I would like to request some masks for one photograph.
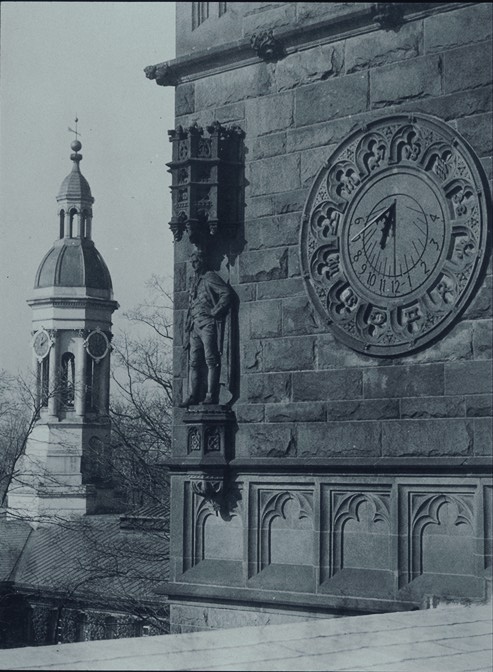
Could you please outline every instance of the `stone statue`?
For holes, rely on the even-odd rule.
[[[200,403],[206,405],[219,404],[219,396],[221,360],[225,321],[233,301],[233,290],[215,271],[208,270],[204,253],[200,250],[192,253],[191,260],[195,273],[189,293],[189,303],[185,326],[184,349],[189,349],[189,378],[190,394],[180,407],[186,407]],[[207,381],[203,380],[207,369]]]

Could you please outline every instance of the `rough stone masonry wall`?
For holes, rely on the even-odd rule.
[[[245,248],[229,275],[240,298],[241,369],[241,397],[235,408],[240,428],[236,440],[236,457],[305,457],[481,456],[491,452],[491,360],[492,274],[491,263],[475,298],[451,331],[434,345],[413,356],[382,360],[358,354],[336,341],[312,309],[299,271],[299,238],[301,212],[313,178],[337,144],[360,125],[393,112],[422,112],[443,118],[472,144],[491,181],[492,165],[491,62],[491,4],[477,3],[406,22],[397,30],[376,30],[293,53],[276,63],[260,62],[179,85],[176,97],[177,124],[221,122],[239,124],[246,132]],[[281,28],[294,20],[298,26],[324,18],[324,13],[347,11],[360,3],[237,3],[255,6],[253,26]],[[179,396],[185,369],[181,349],[181,326],[186,300],[188,246],[183,242],[176,246],[176,390]]]

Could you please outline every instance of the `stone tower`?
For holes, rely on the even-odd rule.
[[[33,367],[35,374],[36,421],[16,470],[8,495],[9,516],[21,515],[41,519],[55,515],[74,517],[89,513],[109,511],[113,508],[112,488],[108,478],[110,423],[108,415],[110,368],[111,317],[118,304],[114,301],[110,273],[92,238],[92,208],[94,201],[89,184],[80,171],[81,143],[76,139],[71,145],[72,170],[62,183],[58,195],[58,238],[42,260],[35,277],[33,296],[28,302],[33,312]]]
[[[447,600],[482,600],[491,595],[493,491],[491,481],[492,412],[491,191],[491,5],[483,3],[178,2],[177,7],[177,59],[144,69],[157,85],[175,87],[170,227],[174,237],[175,408],[171,470],[170,580],[167,587],[172,632],[416,608]],[[205,290],[201,306],[195,246],[206,250],[208,267],[224,277],[237,297],[236,341],[223,339],[221,369],[236,377],[234,393],[214,415],[206,397],[189,393],[198,336],[194,311],[218,315]],[[227,182],[238,162],[244,171],[238,213],[228,203],[234,191]],[[235,143],[242,131],[243,149],[236,154]]]

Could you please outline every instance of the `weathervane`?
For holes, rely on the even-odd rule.
[[[78,118],[76,115],[75,120],[75,130],[69,127],[68,126],[68,131],[74,133],[76,141],[78,140],[78,136],[82,135],[78,132],[77,127],[78,122]]]

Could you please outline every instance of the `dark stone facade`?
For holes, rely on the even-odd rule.
[[[176,123],[182,125],[237,124],[245,133],[245,202],[241,253],[233,259],[226,254],[220,272],[239,296],[240,387],[234,407],[236,425],[221,507],[200,495],[192,485],[205,466],[187,453],[187,410],[175,411],[170,574],[171,630],[180,631],[331,615],[420,608],[438,599],[483,600],[490,594],[492,493],[491,478],[492,412],[491,263],[483,268],[472,296],[447,332],[413,354],[379,358],[356,352],[337,339],[320,317],[305,290],[300,263],[299,241],[303,209],[315,176],[334,150],[352,132],[384,116],[426,113],[447,124],[469,143],[491,185],[491,5],[484,3],[403,3],[397,13],[385,6],[393,3],[230,3],[221,17],[211,5],[209,17],[193,31],[188,3],[177,3],[178,58],[168,66],[173,76],[164,84],[176,84]],[[185,237],[175,248],[175,403],[183,400],[187,374],[182,348],[192,245]],[[276,41],[267,57],[252,47],[256,35],[267,33],[260,42],[269,46],[269,30]]]

